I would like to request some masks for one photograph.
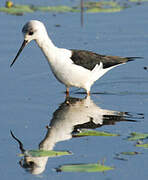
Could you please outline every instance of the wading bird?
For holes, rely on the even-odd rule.
[[[35,20],[31,20],[25,24],[22,30],[22,32],[24,36],[24,40],[16,56],[10,66],[11,67],[12,66],[23,49],[30,41],[35,40],[38,45],[47,59],[53,73],[58,80],[66,86],[66,94],[69,95],[69,88],[73,86],[76,87],[85,89],[87,93],[87,95],[90,95],[90,90],[93,83],[106,73],[106,72],[119,65],[133,60],[138,57],[125,57],[113,56],[101,55],[90,51],[84,50],[78,50],[74,49],[72,50],[61,48],[56,47],[51,40],[48,35],[45,27],[43,23],[39,21]]]

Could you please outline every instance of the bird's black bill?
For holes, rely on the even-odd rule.
[[[26,45],[27,45],[28,41],[24,40],[16,56],[10,66],[11,68],[12,66],[15,62],[18,57]]]

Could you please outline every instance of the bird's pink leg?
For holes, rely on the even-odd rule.
[[[66,95],[68,98],[69,94],[69,88],[67,86],[66,91]]]
[[[87,96],[90,96],[90,91],[87,91]]]

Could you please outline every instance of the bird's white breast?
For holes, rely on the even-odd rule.
[[[70,87],[71,86],[81,87],[84,88],[84,85],[88,80],[90,76],[91,71],[84,68],[80,66],[74,64],[72,60],[70,59],[72,52],[70,50],[64,49],[58,49],[57,52],[55,52],[56,55],[53,60],[52,58],[49,62],[49,63],[54,74],[59,81],[65,84],[65,85]]]

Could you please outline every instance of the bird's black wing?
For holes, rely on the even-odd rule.
[[[101,61],[103,64],[103,68],[107,68],[120,64],[130,61],[135,60],[133,59],[137,57],[125,57],[113,56],[101,55],[90,51],[84,50],[78,50],[75,49],[71,50],[72,52],[71,60],[77,65],[82,66],[87,69],[91,70],[97,65],[95,64],[100,64]]]

